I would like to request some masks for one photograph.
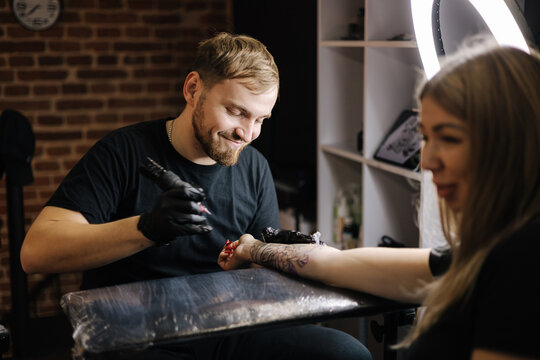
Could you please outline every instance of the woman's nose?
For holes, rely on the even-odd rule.
[[[437,154],[437,150],[433,144],[426,142],[422,148],[421,153],[421,165],[422,169],[433,171],[437,170],[441,167],[441,163],[439,158]]]

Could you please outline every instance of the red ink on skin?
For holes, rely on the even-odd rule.
[[[224,247],[224,249],[222,251],[226,254],[230,255],[232,251],[232,247],[231,246],[232,242],[228,239],[227,238]]]

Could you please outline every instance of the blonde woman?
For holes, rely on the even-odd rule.
[[[406,348],[408,359],[448,359],[499,360],[540,358],[540,297],[538,255],[540,251],[540,56],[536,53],[529,54],[517,49],[484,44],[474,45],[449,58],[439,73],[420,87],[418,97],[421,107],[420,131],[424,139],[421,164],[424,170],[432,171],[440,202],[443,229],[452,255],[445,273],[436,278],[433,270],[447,258],[427,249],[364,248],[341,251],[318,245],[265,244],[246,234],[224,249],[217,262],[225,269],[237,268],[251,262],[318,280],[336,286],[354,289],[397,300],[422,302],[426,309],[413,330],[399,346]]]

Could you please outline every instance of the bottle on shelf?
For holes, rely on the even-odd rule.
[[[354,222],[353,218],[349,216],[344,219],[344,225],[342,234],[343,248],[345,249],[349,249],[357,247],[358,227],[356,223]]]
[[[343,190],[339,189],[334,203],[333,214],[333,242],[338,248],[343,249],[343,231],[345,219],[348,213],[347,200]]]
[[[348,248],[358,247],[363,245],[361,237],[362,215],[361,189],[360,185],[355,183],[351,183],[348,188],[349,198],[350,198],[349,207],[349,211],[352,221],[353,237],[353,241],[349,244]]]
[[[360,187],[356,184],[349,184],[347,187],[338,189],[336,198],[334,202],[333,215],[333,243],[337,248],[344,249],[354,248],[361,245],[360,237],[361,219],[361,208]]]

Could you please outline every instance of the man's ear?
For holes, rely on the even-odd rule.
[[[196,95],[202,87],[202,81],[198,72],[192,70],[186,77],[183,88],[183,94],[187,104],[194,107]]]

